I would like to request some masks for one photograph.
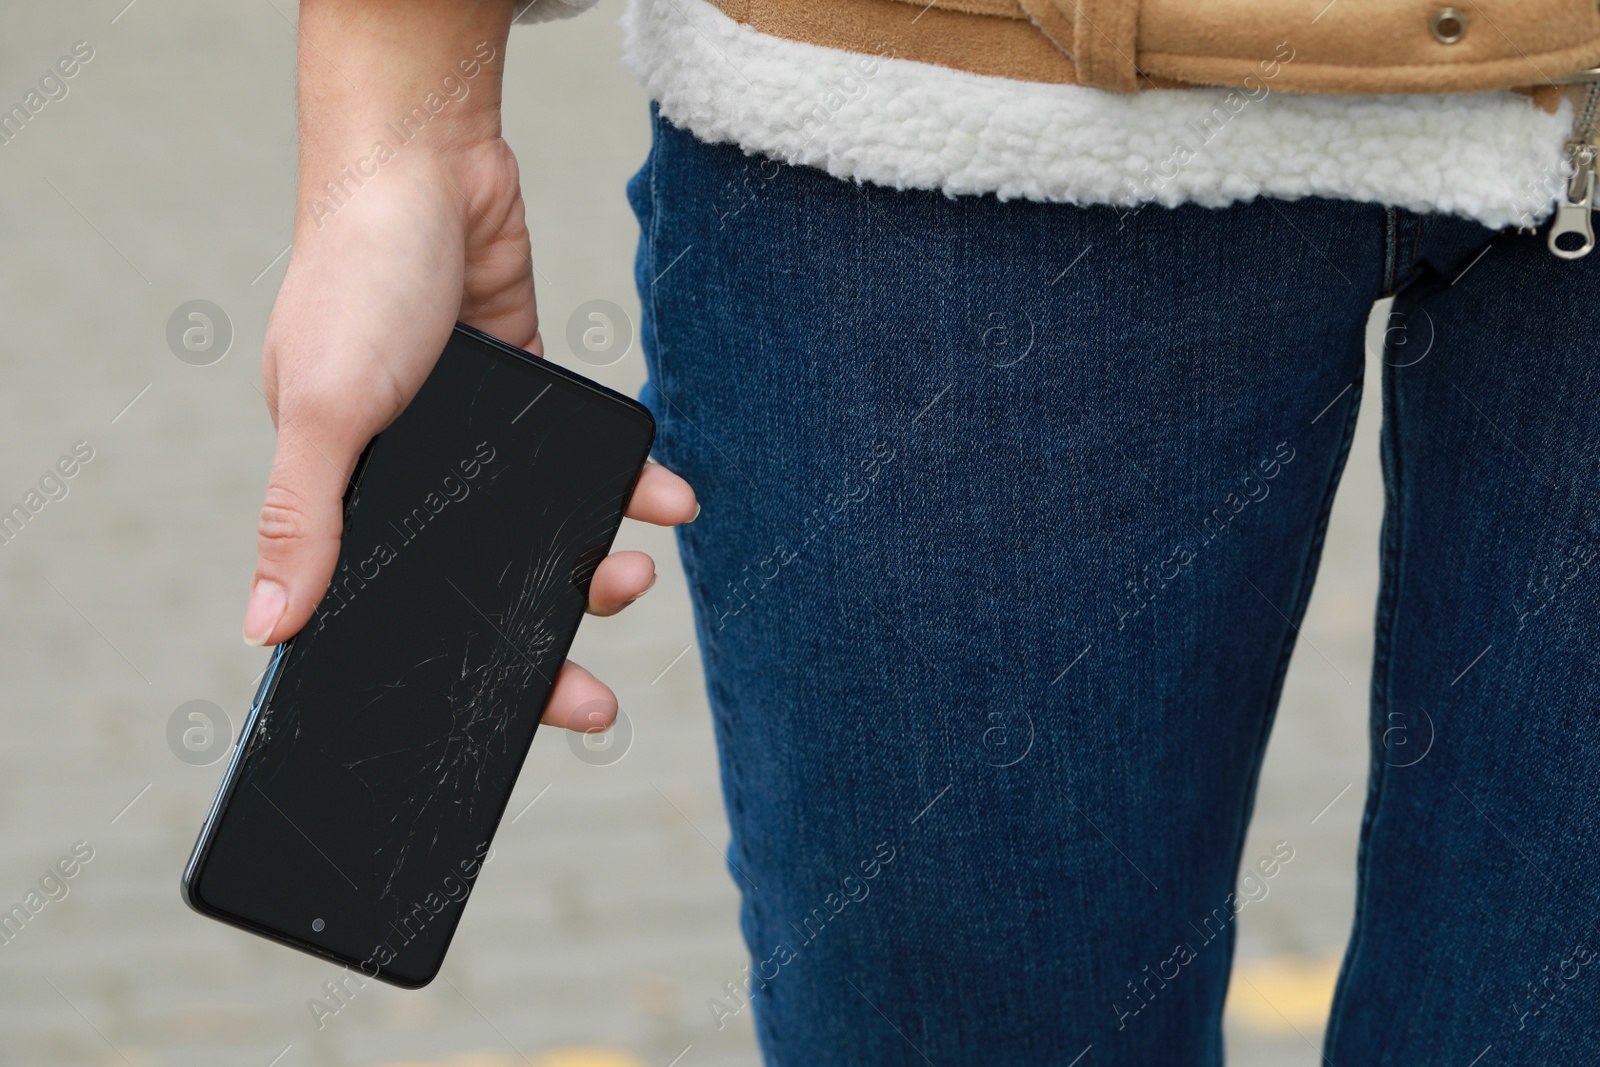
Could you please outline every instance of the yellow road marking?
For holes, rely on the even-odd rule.
[[[1275,957],[1253,960],[1236,960],[1225,1009],[1228,1021],[1254,1031],[1269,1033],[1308,1032],[1321,1029],[1327,1021],[1342,956],[1334,955],[1318,959]]]

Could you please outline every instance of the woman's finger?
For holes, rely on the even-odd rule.
[[[655,567],[651,557],[643,552],[625,551],[608,555],[595,570],[589,592],[588,613],[599,616],[614,615],[646,592],[656,581]]]
[[[618,706],[617,699],[610,689],[582,667],[568,660],[560,670],[550,699],[541,721],[547,725],[583,732],[607,729],[615,722]]]
[[[673,526],[692,521],[699,514],[699,506],[693,489],[686,480],[652,460],[647,463],[639,479],[626,513],[628,517],[661,526]]]

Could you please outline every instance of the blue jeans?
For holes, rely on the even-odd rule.
[[[1335,1067],[1467,1065],[1492,1045],[1483,1065],[1593,1062],[1599,1025],[1600,649],[1595,644],[1600,532],[1600,258],[1558,261],[1537,237],[1357,202],[1258,200],[1227,209],[1075,207],[864,187],[699,141],[657,119],[652,154],[628,189],[643,232],[637,267],[659,457],[695,484],[705,512],[680,534],[715,724],[751,976],[715,997],[714,1012],[752,1012],[770,1065],[1217,1065],[1238,902],[1292,857],[1293,842],[1241,857],[1259,768],[1362,395],[1364,325],[1375,299],[1397,293],[1383,384],[1386,514],[1357,914],[1324,1047]],[[1432,724],[1431,749],[1395,747],[1394,718]]]

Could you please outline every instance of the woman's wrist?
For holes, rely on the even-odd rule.
[[[445,177],[479,148],[500,136],[501,85],[506,38],[513,12],[513,0],[303,0],[301,5],[298,86],[300,127],[300,192],[297,225],[321,229],[370,184],[403,174]]]

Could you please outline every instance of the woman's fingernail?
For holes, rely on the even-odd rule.
[[[651,579],[645,590],[624,602],[621,607],[625,608],[631,605],[641,599],[656,583],[658,575],[653,574]]]
[[[701,506],[697,501],[696,509],[695,513],[691,517],[689,521],[691,523],[696,520],[701,512]]]
[[[269,579],[261,579],[255,585],[251,594],[244,622],[243,634],[246,644],[258,647],[264,645],[286,611],[287,603],[286,591],[281,585]]]

